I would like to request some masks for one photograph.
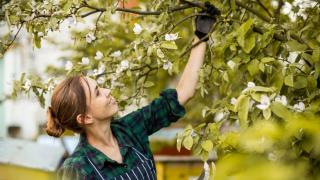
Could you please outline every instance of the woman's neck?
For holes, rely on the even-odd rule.
[[[88,143],[96,147],[113,147],[117,145],[116,139],[115,138],[112,132],[110,124],[110,121],[105,122],[104,120],[103,122],[98,124],[98,123],[91,127],[87,129],[86,135]]]

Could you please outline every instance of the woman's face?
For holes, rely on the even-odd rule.
[[[110,92],[111,92],[109,89],[101,88],[97,85],[96,81],[90,78],[86,77],[85,78],[88,83],[88,86],[84,79],[82,83],[85,91],[87,104],[88,109],[87,114],[91,115],[94,119],[99,120],[104,120],[109,119],[115,114],[118,112],[118,105],[115,99],[111,96]],[[90,86],[90,91],[89,89]]]

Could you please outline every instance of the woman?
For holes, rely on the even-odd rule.
[[[65,80],[56,87],[53,93],[51,101],[51,106],[48,111],[48,119],[46,131],[50,136],[60,137],[66,128],[80,134],[80,140],[73,154],[65,160],[58,172],[58,177],[62,179],[144,179],[152,180],[156,178],[156,170],[153,156],[149,146],[148,136],[162,128],[170,125],[170,123],[176,121],[185,114],[185,110],[183,106],[195,93],[195,89],[198,79],[198,72],[203,63],[206,46],[206,42],[202,42],[192,50],[189,59],[176,89],[168,89],[161,92],[160,97],[154,100],[148,105],[121,118],[114,120],[113,117],[118,111],[117,101],[110,95],[110,89],[100,88],[94,80],[83,76],[77,76],[71,77]],[[196,34],[193,43],[196,43],[209,32],[214,22],[214,18],[206,16],[198,16],[196,19]],[[206,4],[208,14],[214,15],[211,5]]]

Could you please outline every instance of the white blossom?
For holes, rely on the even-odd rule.
[[[178,39],[178,33],[174,33],[176,34],[165,34],[165,40],[168,41],[173,41],[177,39]]]
[[[53,90],[55,86],[55,85],[51,83],[51,84],[48,85],[48,89],[49,93],[51,91],[53,91]]]
[[[250,88],[255,87],[255,83],[253,82],[248,82],[247,87]]]
[[[142,32],[142,28],[140,24],[136,23],[134,25],[133,32],[134,30],[134,34],[138,35],[139,34]]]
[[[233,68],[237,65],[231,60],[227,62],[227,64],[231,69],[235,69]]]
[[[300,112],[304,111],[305,107],[305,104],[302,102],[300,102],[296,104],[292,107],[297,111]]]
[[[269,108],[270,104],[270,98],[269,97],[265,95],[261,95],[261,97],[260,104],[256,105],[256,107],[262,110],[264,110],[268,108]]]
[[[87,57],[83,57],[81,61],[82,62],[78,64],[84,65],[88,65],[90,62],[89,58]]]
[[[99,84],[103,84],[105,81],[105,77],[99,77],[97,80],[98,85]]]
[[[114,57],[120,57],[121,55],[121,50],[120,52],[119,50],[114,52],[109,56]]]
[[[121,67],[122,66],[118,66],[116,70],[116,73],[117,75],[121,73],[123,70]]]
[[[65,70],[69,71],[70,70],[73,68],[73,65],[71,61],[67,61],[65,66]]]
[[[43,34],[45,33],[41,32],[36,33],[38,34],[38,37],[43,37],[45,35]]]
[[[100,74],[104,72],[105,70],[105,64],[101,63],[100,62],[98,69],[98,73]]]
[[[255,87],[255,83],[253,82],[248,82],[247,84],[247,88],[246,88],[241,92],[244,93],[248,91],[248,90],[254,87]]]
[[[251,99],[249,102],[249,109],[252,109],[253,105],[254,105],[255,101]]]
[[[164,62],[163,67],[164,70],[171,70],[172,68],[172,63],[171,62],[167,60],[167,61]]]
[[[283,96],[278,95],[275,99],[275,102],[278,102],[284,105],[284,106],[288,106],[286,105],[288,104],[286,96],[282,95]]]
[[[278,7],[279,3],[277,0],[272,0],[271,4],[274,8]]]
[[[29,90],[30,89],[32,85],[31,80],[27,79],[26,79],[24,84],[22,88],[26,90]]]
[[[285,14],[289,14],[291,12],[292,6],[290,3],[286,2],[285,2],[282,8],[282,13]]]
[[[237,103],[237,99],[233,97],[234,98],[231,98],[230,102],[233,106],[234,105]]]
[[[57,6],[58,4],[59,6],[60,1],[61,0],[53,0],[53,5]]]
[[[89,32],[86,36],[86,42],[89,43],[90,43],[96,39],[96,38],[93,33],[94,32]]]
[[[123,70],[125,70],[129,68],[129,61],[128,60],[125,60],[121,61],[120,65]]]
[[[221,121],[225,116],[225,113],[223,112],[219,112],[215,114],[214,121],[217,122]]]
[[[98,51],[97,50],[96,55],[94,58],[97,60],[99,60],[103,58],[103,56],[102,52]]]
[[[77,22],[76,17],[73,13],[72,16],[68,17],[67,20],[69,24],[68,26],[70,27],[71,26],[76,24]]]
[[[100,74],[104,73],[105,69],[105,65],[101,63],[100,62],[98,69],[94,69],[92,75],[95,76],[99,75]]]

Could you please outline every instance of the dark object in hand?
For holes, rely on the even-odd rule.
[[[202,14],[204,13],[208,15],[200,15],[196,17],[195,22],[196,28],[195,33],[198,38],[201,39],[207,35],[210,31],[213,25],[216,21],[216,16],[219,15],[220,15],[220,11],[214,6],[207,1],[205,4],[206,10],[201,11],[200,13]],[[206,41],[210,38],[207,38],[203,40]]]

